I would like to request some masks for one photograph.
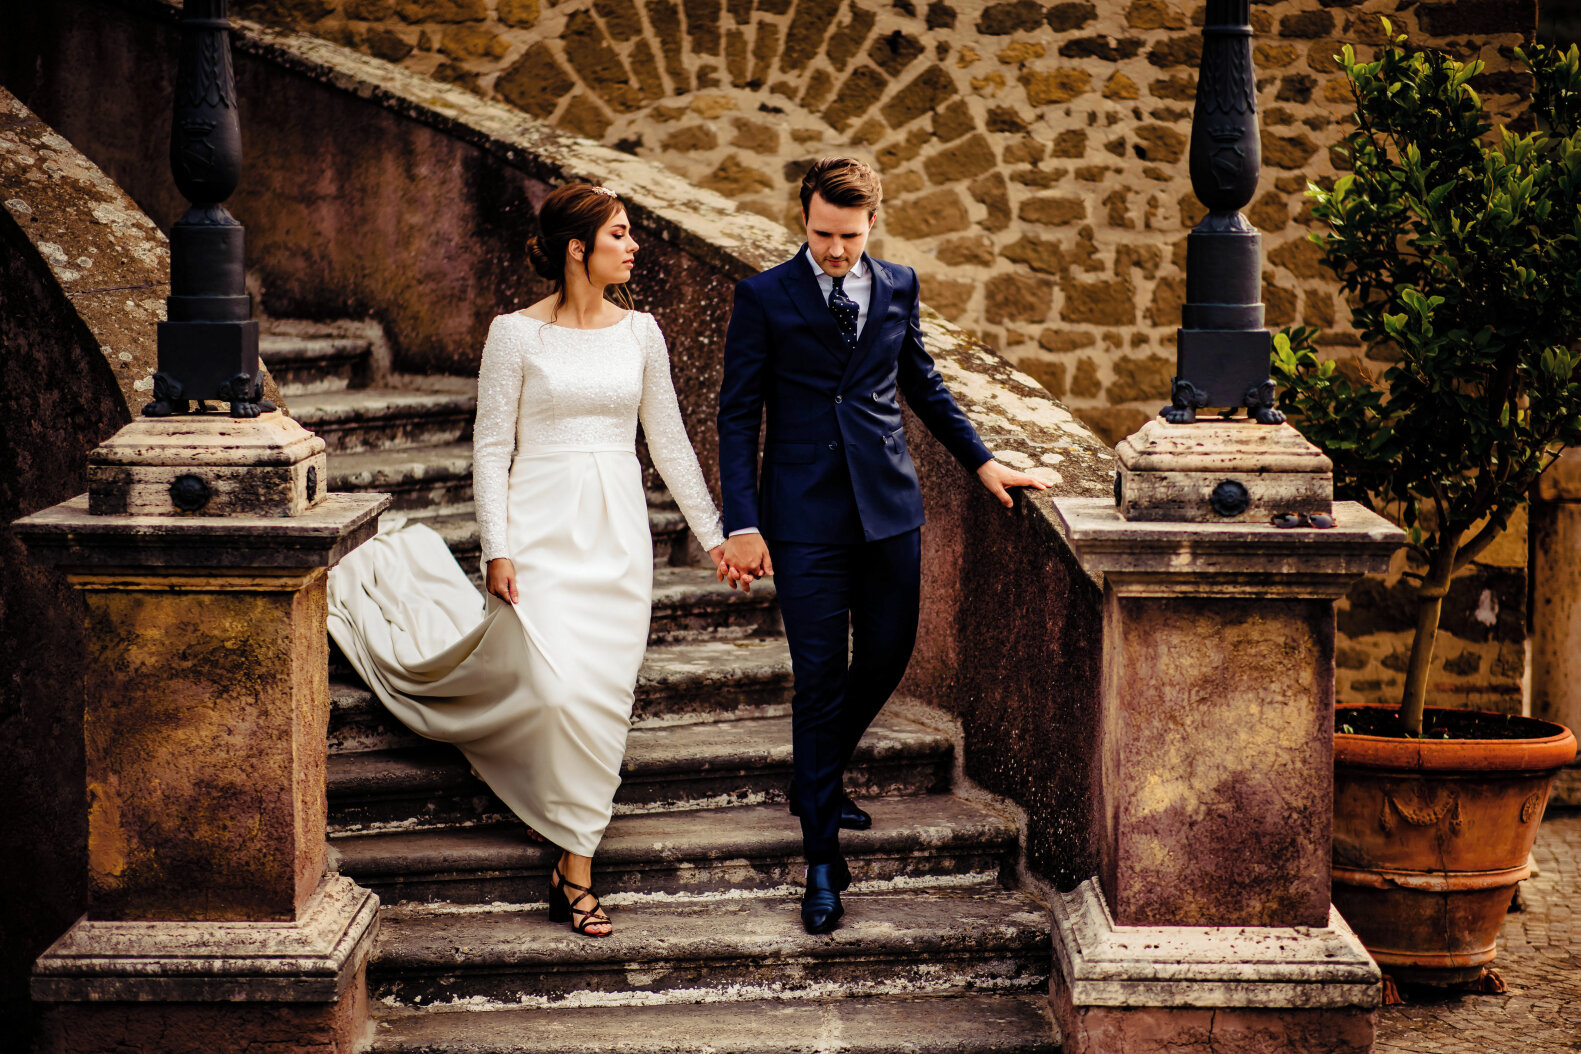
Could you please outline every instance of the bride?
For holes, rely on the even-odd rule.
[[[527,246],[534,268],[553,285],[553,294],[525,309],[494,318],[482,353],[474,444],[474,489],[488,597],[480,598],[435,532],[417,523],[386,529],[330,572],[330,633],[357,671],[395,716],[422,736],[456,744],[496,795],[533,830],[562,850],[550,876],[550,918],[591,937],[610,934],[612,924],[592,892],[591,861],[610,818],[649,626],[653,565],[645,491],[633,441],[639,419],[653,460],[699,541],[718,567],[723,539],[718,516],[683,425],[672,384],[665,342],[652,315],[632,310],[625,290],[638,248],[619,198],[603,187],[574,182],[547,195],[539,214],[540,233]]]

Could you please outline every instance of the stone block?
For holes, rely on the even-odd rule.
[[[940,66],[931,64],[924,71],[894,94],[880,109],[880,113],[892,128],[899,129],[919,117],[939,109],[953,96],[957,94],[958,89],[951,75]]]
[[[1025,91],[1028,103],[1034,107],[1068,102],[1091,89],[1091,74],[1085,69],[1063,68],[1051,70],[1026,69],[1019,75],[1018,80]]]
[[[1057,33],[1067,32],[1083,28],[1098,17],[1095,4],[1088,2],[1072,2],[1068,1],[1050,5],[1044,15],[1044,20],[1050,29]]]
[[[494,85],[495,92],[508,103],[534,116],[545,119],[550,117],[575,85],[545,42],[531,44],[517,61],[500,74]]]
[[[885,206],[883,210],[884,223],[889,232],[900,238],[917,239],[968,229],[969,221],[964,204],[954,190],[942,189],[902,202]]]
[[[505,25],[517,28],[529,28],[536,24],[540,15],[540,0],[496,0],[496,18]]]
[[[323,499],[327,489],[327,467],[323,440],[277,410],[252,419],[236,419],[222,413],[135,419],[91,452],[88,458],[88,503],[93,515],[169,516],[299,516]]]
[[[1064,296],[1060,317],[1066,321],[1128,326],[1134,324],[1136,315],[1134,286],[1127,277],[1104,281],[1084,282],[1070,277],[1062,285]]]
[[[1127,25],[1134,29],[1147,30],[1161,29],[1176,30],[1186,29],[1188,25],[1185,15],[1165,0],[1133,0],[1126,11],[1125,20]]]
[[[833,129],[842,130],[855,118],[863,114],[876,103],[886,89],[888,81],[884,74],[872,66],[862,65],[854,69],[835,94],[830,104],[823,114],[823,118]]]
[[[488,11],[484,0],[396,0],[395,11],[401,19],[408,22],[462,23],[487,19]]]
[[[998,162],[986,136],[977,134],[955,145],[941,150],[927,158],[923,164],[924,172],[933,183],[944,183],[973,178],[993,170]]]
[[[1018,210],[1018,217],[1025,222],[1044,224],[1050,226],[1062,226],[1077,222],[1086,218],[1086,204],[1081,198],[1054,196],[1042,196],[1025,199]]]
[[[992,276],[985,285],[985,319],[995,324],[1009,320],[1037,322],[1047,316],[1052,298],[1053,281],[1041,277],[1010,273]]]
[[[984,7],[976,25],[977,32],[990,36],[1001,36],[1023,31],[1035,30],[1044,23],[1044,7],[1036,0],[1010,0],[991,4]]]
[[[979,224],[986,230],[993,232],[1004,230],[1010,223],[1011,215],[1007,181],[1001,173],[993,172],[976,179],[968,185],[968,189],[974,199],[985,206],[988,215]]]
[[[842,70],[857,55],[876,21],[876,14],[868,8],[857,8],[852,10],[848,21],[839,26],[831,36],[824,52],[825,57],[834,70]]]

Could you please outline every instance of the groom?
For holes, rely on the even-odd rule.
[[[913,269],[869,257],[863,252],[881,201],[880,179],[869,166],[850,158],[827,158],[811,166],[800,188],[807,243],[792,259],[738,284],[727,334],[718,423],[726,544],[719,575],[745,587],[756,577],[774,575],[794,671],[792,812],[800,815],[808,870],[801,914],[808,933],[828,932],[838,923],[850,876],[839,847],[839,828],[867,829],[872,819],[844,794],[842,776],[865,730],[901,680],[914,645],[919,611],[922,496],[904,432],[898,392],[936,438],[1006,506],[1013,505],[1006,487],[1044,485],[995,462],[943,384],[921,342],[918,279]],[[758,469],[759,430],[766,407],[767,433],[760,480]]]

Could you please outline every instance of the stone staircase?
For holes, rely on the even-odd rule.
[[[809,937],[799,924],[800,833],[783,802],[791,771],[790,665],[769,582],[747,595],[724,588],[701,566],[680,515],[662,492],[649,494],[656,563],[651,643],[638,681],[634,723],[613,819],[595,862],[595,883],[616,924],[612,937],[591,940],[547,921],[543,897],[555,851],[533,841],[452,748],[422,740],[393,721],[344,663],[332,658],[328,785],[332,857],[340,871],[379,893],[384,908],[368,981],[377,1026],[371,1049],[383,1052],[717,1052],[777,1054],[823,1051],[1055,1054],[1059,1047],[1046,1009],[1050,929],[1044,907],[1013,887],[1017,831],[1005,817],[950,793],[954,756],[949,738],[904,716],[882,715],[863,742],[847,784],[874,816],[874,829],[842,838],[855,881],[841,929]],[[478,544],[472,504],[470,439],[476,392],[467,378],[397,376],[379,368],[367,329],[273,322],[260,348],[295,417],[329,444],[329,489],[391,492],[394,512],[432,524],[476,580]]]

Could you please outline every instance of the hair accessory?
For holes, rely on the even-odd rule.
[[[614,191],[604,186],[596,185],[591,188],[596,192],[613,198],[618,196]]]

